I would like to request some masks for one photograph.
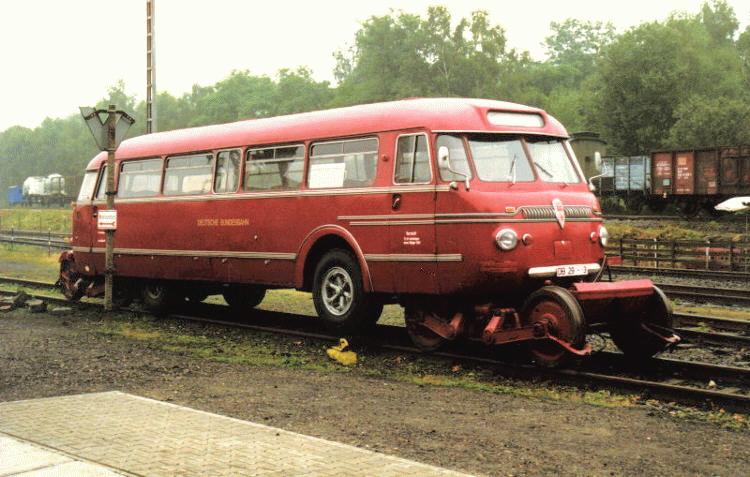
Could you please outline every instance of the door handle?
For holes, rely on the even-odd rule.
[[[402,199],[401,194],[396,193],[392,195],[392,208],[393,210],[397,210],[400,208]]]
[[[98,207],[96,206],[92,206],[92,217],[95,218],[98,216]]]

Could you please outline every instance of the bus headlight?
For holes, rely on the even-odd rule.
[[[607,246],[609,239],[609,234],[605,226],[600,226],[599,231],[599,240],[602,246],[605,247]]]
[[[508,251],[513,249],[517,246],[518,240],[517,234],[514,230],[510,229],[501,229],[496,235],[495,240],[497,245],[501,250]]]

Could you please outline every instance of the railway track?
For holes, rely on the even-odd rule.
[[[635,367],[619,353],[600,352],[582,361],[578,367],[562,369],[545,369],[507,359],[497,359],[487,348],[469,343],[452,344],[447,349],[431,354],[439,359],[491,367],[497,374],[517,379],[544,379],[587,387],[600,387],[624,389],[644,393],[649,396],[693,404],[711,404],[747,412],[750,408],[750,368],[741,368],[662,358],[656,358]],[[182,311],[168,317],[200,324],[236,327],[257,331],[334,342],[340,337],[324,330],[320,321],[310,317],[256,309],[251,321],[235,318],[225,305],[204,304],[192,305],[189,313]],[[355,344],[373,348],[412,354],[420,353],[409,340],[402,326],[378,325],[370,337]],[[0,282],[13,283],[49,290],[52,285],[46,282],[0,278]],[[705,323],[709,317],[697,317],[679,314],[680,323]],[[54,304],[71,306],[64,298],[47,294],[39,297]],[[725,327],[738,331],[745,330],[740,323],[712,318]],[[98,300],[74,305],[82,307],[100,307]],[[715,387],[708,387],[713,380]]]
[[[23,230],[0,230],[0,243],[6,243],[22,245],[27,245],[43,247],[58,250],[66,249],[70,247],[68,240],[69,234],[65,233],[49,232],[43,232]]]
[[[745,289],[723,288],[718,288],[702,286],[670,284],[664,283],[656,283],[655,285],[662,289],[670,298],[677,298],[691,301],[732,304],[741,305],[750,305],[750,290]]]
[[[604,213],[604,218],[607,220],[614,220],[633,221],[644,220],[667,221],[692,221],[697,219],[706,220],[710,220],[722,222],[744,222],[745,218],[743,216],[733,215],[726,215],[708,218],[702,218],[674,215],[641,215],[619,214],[612,214]]]
[[[675,313],[673,317],[675,326],[681,336],[689,341],[724,346],[750,347],[750,321],[737,319],[679,313]],[[8,283],[43,289],[54,288],[54,284],[47,282],[7,277],[0,277],[0,283]]]
[[[717,279],[750,282],[750,272],[709,270],[695,269],[673,268],[640,267],[636,266],[610,266],[609,267],[614,274],[621,273],[637,275],[680,277],[689,277],[699,279]]]

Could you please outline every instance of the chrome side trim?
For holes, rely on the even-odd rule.
[[[464,260],[462,254],[365,254],[365,259],[368,261],[391,262],[460,262]]]
[[[589,274],[598,272],[601,268],[598,263],[591,263],[589,264],[564,264],[551,266],[539,267],[535,267],[529,268],[528,273],[529,277],[552,277],[556,276],[557,268],[562,267],[576,265],[585,265],[587,268]]]
[[[300,197],[314,196],[353,195],[351,196],[396,193],[425,193],[446,192],[450,191],[449,185],[407,186],[377,187],[372,187],[337,189],[289,190],[270,192],[241,192],[228,194],[214,195],[170,196],[153,196],[137,198],[116,198],[116,204],[164,202],[184,202],[207,201],[236,200],[245,200]],[[93,200],[92,205],[101,205],[107,202],[103,200]]]
[[[222,258],[257,259],[280,260],[296,260],[298,254],[292,253],[268,252],[248,252],[226,251],[185,250],[144,249],[132,248],[116,248],[113,253],[121,255],[154,256],[189,257]],[[90,250],[94,253],[104,253],[105,249],[95,247]]]
[[[442,219],[432,220],[428,219],[422,220],[396,220],[395,218],[391,220],[357,221],[350,221],[350,226],[396,226],[419,225],[428,225],[435,224],[439,225],[454,224],[505,223],[554,223],[557,219],[525,219],[521,218],[515,219],[480,218],[470,219]],[[604,222],[601,218],[574,218],[566,220],[569,222]]]

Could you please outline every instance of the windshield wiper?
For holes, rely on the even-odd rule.
[[[545,173],[546,174],[551,178],[554,178],[554,175],[548,171],[537,162],[535,160],[534,163],[538,169]]]
[[[510,179],[512,184],[516,184],[516,170],[517,156],[518,155],[514,154],[510,169],[508,175],[507,179]]]

